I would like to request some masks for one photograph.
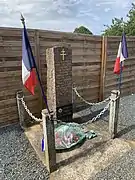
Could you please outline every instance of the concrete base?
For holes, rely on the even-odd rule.
[[[131,150],[131,146],[128,143],[121,139],[113,139],[115,140],[110,140],[106,142],[99,143],[99,145],[97,142],[97,146],[94,146],[89,149],[82,154],[81,155],[80,157],[72,160],[72,162],[66,162],[68,163],[64,166],[59,167],[59,169],[51,174],[50,176],[50,180],[95,180],[95,178],[96,174],[101,173],[104,169],[108,168],[111,164],[115,163],[121,157]]]
[[[97,137],[94,138],[90,140],[86,140],[80,147],[75,147],[74,149],[64,152],[60,152],[56,154],[57,164],[57,171],[54,172],[50,174],[50,180],[76,180],[74,179],[80,180],[84,179],[85,180],[94,180],[95,175],[100,172],[114,162],[117,161],[118,158],[122,156],[132,148],[135,148],[135,142],[133,141],[125,141],[121,139],[117,139],[111,140],[109,139],[108,128],[108,122],[102,121],[98,121],[96,122],[91,124],[87,126],[87,130],[93,130],[97,133]],[[36,125],[26,130],[28,131],[25,132],[25,133],[38,156],[45,166],[44,156],[44,153],[41,151],[42,127],[41,125]]]
[[[35,151],[39,158],[43,163],[45,165],[44,157],[44,153],[42,151],[41,146],[43,134],[42,135],[42,130],[40,125],[35,125],[31,127],[26,129],[25,132],[26,135],[28,139]]]
[[[108,128],[108,124],[107,122],[99,121],[101,122],[96,122],[91,124],[86,127],[88,131],[89,130],[93,130],[97,133],[97,137],[94,138],[90,140],[86,140],[80,147],[78,146],[71,150],[66,151],[62,152],[58,152],[56,156],[57,160],[57,167],[59,167],[71,162],[78,158],[83,156],[87,154],[87,153],[91,151],[91,149],[98,147],[109,139]],[[44,158],[44,154],[41,149],[41,141],[43,136],[42,135],[42,125],[34,125],[26,130],[25,133],[29,140],[32,146],[36,152],[42,162],[45,164]]]

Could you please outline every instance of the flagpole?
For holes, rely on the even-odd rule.
[[[45,104],[49,115],[50,115],[50,111],[48,106],[47,99],[45,95],[43,87],[41,81],[40,77],[36,64],[35,59],[33,59],[34,61],[36,71],[38,79],[40,86],[42,94],[44,101]],[[25,20],[22,14],[21,15],[21,21],[23,25],[24,29],[25,27]]]
[[[119,83],[119,90],[121,94],[121,90],[122,80],[122,62],[120,62],[120,70]],[[124,35],[124,22],[122,17],[123,26],[122,29],[123,27],[123,32],[122,32]]]
[[[119,91],[121,92],[122,79],[122,62],[120,62],[120,70],[119,83]]]

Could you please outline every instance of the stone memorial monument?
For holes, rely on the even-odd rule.
[[[62,44],[64,45],[56,46],[55,46],[46,50],[47,73],[47,96],[49,108],[54,112],[54,117],[63,121],[70,122],[72,121],[72,114],[73,116],[72,107],[72,50],[70,46],[66,44]]]

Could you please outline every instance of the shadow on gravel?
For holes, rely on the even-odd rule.
[[[92,110],[92,114],[84,115],[85,116],[81,115],[81,113],[79,113],[80,115],[80,117],[74,118],[74,122],[79,123],[79,124],[84,123],[97,116],[103,109],[99,109],[101,110],[93,111]],[[99,120],[103,118],[103,117],[107,117],[109,115],[109,111],[108,110],[102,115],[101,116],[99,119]]]
[[[118,132],[117,136],[118,138],[128,133],[133,130],[135,130],[135,124],[130,126],[129,126],[125,128]]]

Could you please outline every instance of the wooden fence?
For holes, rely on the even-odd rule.
[[[29,36],[33,51],[38,67],[45,92],[46,92],[46,83],[47,85],[46,73],[47,71],[45,54],[46,48],[51,47],[60,43],[61,42],[65,42],[71,44],[72,49],[73,53],[72,60],[73,67],[72,71],[73,77],[73,85],[77,88],[79,92],[86,100],[94,102],[101,100],[105,97],[109,95],[111,90],[116,88],[117,83],[116,78],[113,73],[113,67],[114,63],[117,53],[120,37],[107,37],[82,35],[72,34],[74,33],[57,32],[41,30],[28,30]],[[29,107],[33,113],[37,116],[39,116],[42,108],[41,97],[38,87],[35,96],[31,96],[22,86],[21,73],[22,44],[21,29],[13,28],[0,28],[0,126],[10,124],[18,121],[17,107],[16,102],[16,92],[23,89],[25,95],[25,99]],[[135,75],[135,65],[133,56],[135,51],[135,38],[131,37],[128,38],[129,58],[125,63],[126,68],[123,74],[123,90],[124,96],[135,92],[134,83]],[[77,97],[74,102],[79,103],[80,101]]]
[[[105,64],[105,72],[104,91],[104,96],[107,97],[110,93],[111,90],[114,89],[118,88],[118,77],[113,73],[114,61],[116,57],[119,45],[119,43],[121,39],[121,37],[109,37],[105,39],[106,48],[105,51],[105,58],[104,58],[106,63]],[[127,37],[127,42],[129,58],[124,62],[125,66],[122,76],[122,90],[121,92],[122,96],[129,95],[133,93],[135,93],[135,37]]]

